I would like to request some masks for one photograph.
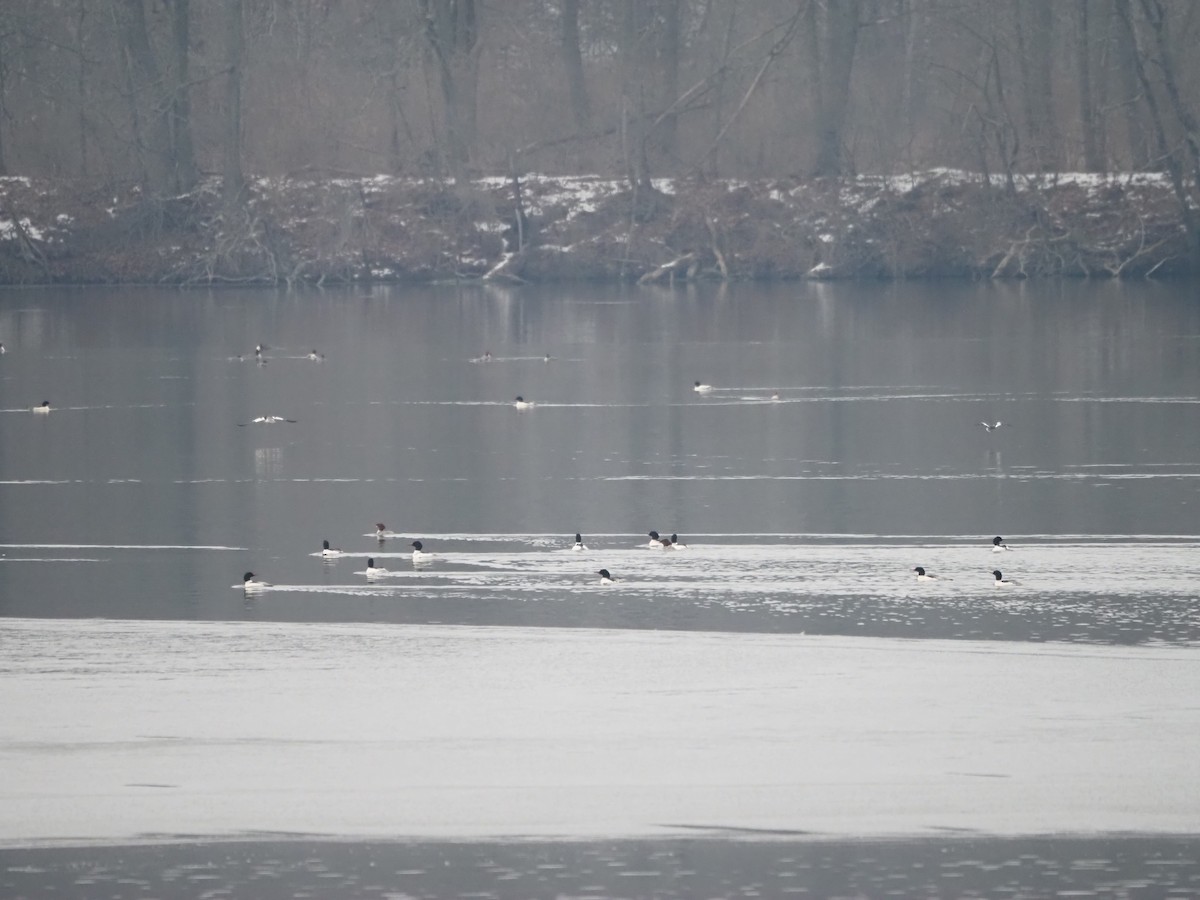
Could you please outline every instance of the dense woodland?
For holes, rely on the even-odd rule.
[[[972,173],[989,193],[1017,194],[1026,177],[1066,172],[1161,173],[1164,195],[1139,211],[1142,249],[1159,239],[1173,245],[1169,256],[1194,271],[1200,232],[1196,187],[1200,170],[1200,4],[1189,0],[414,0],[0,0],[0,173],[112,192],[135,185],[141,206],[216,184],[225,211],[253,202],[256,178],[345,179],[381,173],[411,180],[441,178],[458,189],[429,209],[480,212],[467,187],[484,175],[512,179],[482,200],[521,232],[502,246],[523,252],[538,236],[520,187],[528,175],[594,174],[621,181],[630,225],[655,220],[668,207],[652,179],[702,186],[731,180],[786,179],[789,185],[951,168]],[[705,246],[703,267],[729,276],[710,214],[707,235],[643,261],[637,275]],[[33,200],[8,192],[0,217],[18,222]],[[20,236],[25,258],[48,255],[28,230]],[[232,251],[215,268],[246,274]],[[156,212],[166,230],[184,213]],[[258,223],[256,241],[269,244],[269,224]],[[1073,272],[1070,260],[1048,270]]]

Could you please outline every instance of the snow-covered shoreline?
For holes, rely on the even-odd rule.
[[[821,837],[920,837],[960,828],[976,834],[1200,833],[1200,778],[1193,746],[1200,719],[1193,692],[1200,681],[1200,648],[867,639],[780,635],[478,627],[0,619],[5,676],[0,682],[0,846],[303,834],[355,838],[555,838],[692,836],[734,829],[786,830]]]
[[[1158,173],[1054,173],[1003,178],[949,169],[931,169],[902,175],[823,179],[773,178],[704,180],[656,179],[634,191],[621,179],[591,175],[481,177],[464,188],[444,180],[389,176],[277,176],[252,178],[244,204],[232,210],[222,205],[219,179],[210,178],[185,196],[149,197],[136,186],[80,184],[22,177],[0,177],[0,283],[327,284],[477,280],[524,282],[579,280],[674,282],[699,279],[1103,277],[1194,276],[1200,271],[1169,179]]]

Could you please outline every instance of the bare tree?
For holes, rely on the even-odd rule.
[[[1171,181],[1187,231],[1193,255],[1200,254],[1200,218],[1197,214],[1184,177],[1180,147],[1170,145],[1166,125],[1150,75],[1148,63],[1155,62],[1166,71],[1164,78],[1169,82],[1173,77],[1168,59],[1154,60],[1147,45],[1148,41],[1143,33],[1143,25],[1135,13],[1130,0],[1115,0],[1117,12],[1123,24],[1132,49],[1132,63],[1142,89],[1142,95],[1153,127],[1158,150]],[[1159,24],[1151,15],[1158,12],[1143,5],[1142,10],[1146,14],[1150,31],[1155,32]]]

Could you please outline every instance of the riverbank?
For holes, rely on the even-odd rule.
[[[844,179],[658,180],[633,193],[625,181],[594,176],[482,178],[463,189],[433,178],[292,176],[254,179],[233,213],[221,202],[220,179],[208,179],[191,193],[169,198],[148,197],[136,186],[94,185],[19,177],[0,178],[0,284],[94,283],[235,284],[341,284],[469,279],[538,282],[570,280],[672,281],[701,279],[1135,277],[1184,277],[1199,274],[1169,181],[1159,174],[1066,174],[1021,178],[1012,187],[956,170],[934,170],[903,176]]]

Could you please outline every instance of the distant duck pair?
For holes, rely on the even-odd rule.
[[[647,546],[651,549],[673,550],[678,549],[687,549],[687,545],[679,541],[678,535],[674,533],[668,538],[662,538],[657,531],[649,531],[648,535],[650,539]]]
[[[412,560],[414,564],[427,562],[433,558],[434,554],[424,552],[422,542],[418,541],[414,541],[411,546],[414,548],[412,556]],[[375,558],[368,558],[366,568],[364,573],[368,578],[384,576],[389,574],[389,570],[381,566],[375,566]]]
[[[993,570],[994,584],[995,587],[1004,587],[1018,584],[1015,581],[1004,579],[1001,570]],[[929,581],[940,580],[938,576],[927,573],[923,567],[918,566],[913,570],[916,574],[916,580],[920,582]]]

